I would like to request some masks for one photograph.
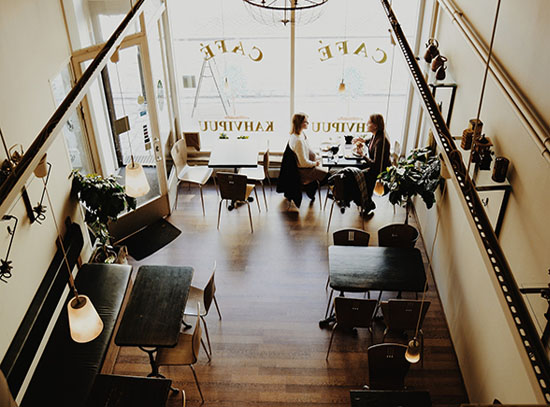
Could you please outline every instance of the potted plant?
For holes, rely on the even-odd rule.
[[[441,168],[441,164],[438,157],[433,154],[430,148],[426,147],[412,150],[409,156],[398,160],[397,165],[393,165],[389,167],[378,176],[379,180],[383,183],[385,194],[389,194],[389,200],[393,205],[397,204],[406,208],[406,213],[405,224],[408,224],[409,211],[411,204],[411,198],[417,195],[421,196],[428,209],[432,207],[435,201],[435,192],[442,179],[440,175]]]
[[[92,257],[92,261],[110,263],[114,262],[117,258],[117,252],[111,245],[111,237],[108,228],[109,221],[116,221],[118,215],[128,209],[136,209],[136,199],[128,196],[125,192],[124,187],[118,183],[114,175],[106,177],[96,174],[91,174],[83,175],[76,170],[71,171],[72,183],[72,193],[83,205],[85,209],[85,221],[95,236],[98,240],[98,245],[96,253]]]

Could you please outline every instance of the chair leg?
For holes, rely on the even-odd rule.
[[[217,184],[216,179],[212,174],[212,177],[215,187],[218,197],[220,195]]]
[[[337,323],[334,324],[331,335],[327,352],[326,359],[328,362],[328,359],[334,335],[337,325]]]
[[[329,186],[327,186],[327,191],[325,196],[325,200],[323,210],[326,210],[327,200],[328,202],[328,197],[330,190]]]
[[[332,202],[329,218],[327,228],[327,234],[329,231],[331,220],[332,215],[335,202],[334,200],[333,203]]]
[[[220,321],[222,318],[218,304],[215,296],[214,294],[213,298],[216,309],[219,316]]]
[[[320,210],[322,210],[323,209],[322,205],[321,190],[321,186],[319,181],[317,181],[317,187],[319,198]]]
[[[260,206],[259,202],[256,188],[254,186],[254,191],[257,204],[259,212],[261,212]]]
[[[201,344],[204,351],[208,358],[208,361],[210,364],[211,360],[211,356],[208,351],[205,344],[203,339],[201,337]]]
[[[271,193],[272,191],[272,184],[269,177],[267,177],[268,182],[270,189]]]
[[[217,228],[219,230],[220,221],[221,213],[221,208],[223,200],[220,200],[219,205],[218,215]]]
[[[251,229],[251,233],[253,233],[253,226],[251,212],[250,205],[248,201],[246,201],[246,202],[248,209],[249,216]]]
[[[331,289],[331,291],[329,297],[325,314],[325,319],[328,318],[329,312],[330,307],[332,302],[332,298],[334,290]]]
[[[204,217],[205,215],[205,209],[204,204],[203,191],[202,186],[203,185],[199,184],[200,193],[202,206],[203,214]]]
[[[267,201],[266,197],[265,190],[264,182],[263,181],[259,181],[261,182],[262,190],[264,198],[265,208],[266,206],[266,211],[268,211]]]
[[[209,351],[210,355],[212,355],[211,342],[210,342],[208,330],[206,322],[203,316],[200,316],[201,320],[202,320],[206,335]]]
[[[204,398],[199,384],[195,370],[192,364],[189,365],[193,373],[193,374],[199,393],[200,394],[202,403],[204,403]]]
[[[325,291],[327,291],[330,281],[330,273],[327,277],[327,281],[325,287]]]
[[[185,391],[182,389],[180,389],[182,397],[182,407],[185,407],[186,405],[186,398]]]

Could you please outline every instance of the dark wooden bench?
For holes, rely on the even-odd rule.
[[[131,274],[131,265],[85,264],[80,268],[75,280],[76,286],[80,293],[87,295],[91,300],[103,321],[105,327],[99,337],[88,343],[76,343],[70,338],[66,306],[73,293],[63,300],[62,296],[68,281],[68,275],[62,252],[58,249],[18,329],[0,365],[7,379],[11,392],[15,396],[20,392],[49,326],[56,314],[56,309],[62,300],[63,304],[54,326],[23,395],[21,407],[46,405],[67,406],[83,406],[103,363],[123,301]],[[83,247],[83,236],[79,224],[71,223],[63,240],[70,266],[76,265]]]

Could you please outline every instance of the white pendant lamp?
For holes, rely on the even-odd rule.
[[[406,360],[410,363],[417,363],[419,362],[421,358],[420,351],[420,343],[416,336],[410,341],[409,341],[405,355]]]
[[[98,337],[102,332],[104,325],[95,308],[89,298],[84,295],[79,295],[72,298],[67,305],[70,333],[72,338],[75,342],[82,343],[89,342]]]
[[[143,168],[141,164],[133,162],[133,155],[131,156],[132,160],[131,163],[126,166],[125,183],[125,191],[128,196],[136,198],[145,195],[149,192],[150,188]]]
[[[35,175],[43,180],[44,189],[51,211],[52,217],[56,230],[57,238],[63,254],[63,258],[69,275],[69,286],[75,296],[68,302],[67,307],[70,332],[71,337],[75,342],[82,343],[90,342],[101,334],[104,324],[88,296],[78,294],[63,242],[60,233],[58,225],[46,182],[46,178],[47,170],[45,173],[42,167],[47,165],[46,156],[45,154],[35,170]]]
[[[130,129],[129,123],[126,115],[123,95],[121,82],[118,68],[119,54],[118,48],[110,59],[115,64],[123,112],[123,118],[119,120],[124,122],[124,126],[118,134],[125,132],[127,133],[128,143],[130,150],[131,163],[126,166],[125,173],[125,191],[126,195],[135,198],[146,195],[150,189],[144,170],[141,164],[135,162],[134,159],[129,131]]]

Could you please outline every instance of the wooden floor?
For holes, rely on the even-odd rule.
[[[213,261],[217,261],[216,294],[223,318],[219,320],[213,305],[207,318],[213,349],[213,360],[209,364],[203,352],[195,366],[205,399],[205,406],[235,407],[302,406],[349,406],[349,390],[360,388],[368,382],[367,348],[370,344],[370,336],[362,329],[356,334],[336,334],[328,363],[325,359],[330,329],[320,329],[318,322],[323,317],[328,296],[325,286],[328,270],[327,247],[332,241],[326,231],[330,205],[321,212],[318,202],[310,203],[305,196],[300,211],[289,211],[282,195],[267,190],[269,212],[265,210],[260,188],[261,214],[254,202],[252,207],[254,234],[250,233],[247,208],[243,206],[230,212],[223,205],[220,231],[216,229],[218,197],[214,188],[209,185],[205,190],[206,216],[203,218],[198,189],[181,187],[177,210],[167,219],[181,230],[182,234],[172,243],[140,262],[129,259],[135,270],[142,264],[192,265],[195,269],[194,284],[201,286],[207,282]],[[425,366],[412,365],[406,380],[407,386],[430,391],[434,406],[456,406],[468,401],[433,280],[429,274],[430,290],[426,297],[432,302],[424,324],[425,338]],[[365,229],[371,233],[371,245],[377,245],[376,230],[384,225],[404,221],[404,209],[393,209],[385,197],[375,198],[377,206],[374,217],[365,222]],[[121,348],[113,373],[145,376],[150,370],[146,354],[135,348]],[[162,367],[161,372],[174,381],[174,385],[185,389],[190,407],[200,405],[200,398],[189,366]],[[354,205],[343,214],[335,208],[330,232],[342,227],[361,227],[360,215]],[[374,343],[381,342],[384,325],[379,321],[374,330]],[[177,395],[169,400],[169,406],[180,405]],[[420,240],[416,246],[424,250]]]

